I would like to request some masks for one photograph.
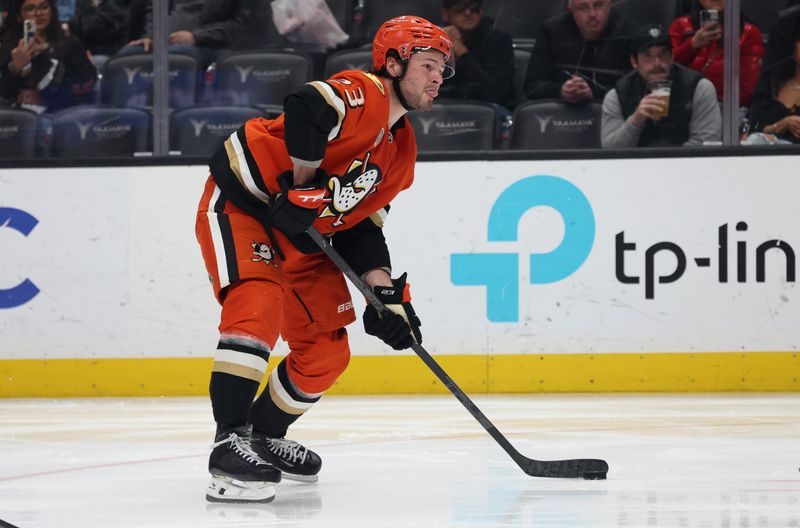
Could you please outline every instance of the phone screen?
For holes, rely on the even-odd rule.
[[[700,23],[702,27],[706,26],[707,24],[711,24],[713,30],[719,25],[719,10],[704,10],[706,9],[700,11]]]
[[[34,39],[36,35],[36,30],[34,21],[30,19],[26,19],[24,22],[24,40],[26,45],[29,45]]]

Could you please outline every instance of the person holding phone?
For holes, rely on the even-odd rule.
[[[78,39],[64,34],[58,21],[57,9],[51,0],[19,0],[14,4],[10,16],[13,21],[3,36],[0,46],[0,95],[6,99],[39,112],[56,110],[84,102],[89,102],[97,75],[96,69],[91,62],[83,45]]]
[[[674,61],[701,73],[714,84],[719,102],[723,100],[724,92],[724,51],[723,44],[724,26],[723,22],[726,0],[698,0],[693,14],[680,17],[671,24],[669,32],[672,41]],[[758,78],[764,53],[763,38],[760,29],[742,14],[740,33],[740,91],[739,106],[750,106]]]

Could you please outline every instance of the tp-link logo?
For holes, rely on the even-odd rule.
[[[18,307],[32,300],[40,291],[39,289],[30,279],[26,278],[20,284],[8,289],[4,289],[0,288],[0,309]],[[38,223],[37,219],[25,211],[13,208],[8,208],[0,207],[0,228],[9,228],[14,230],[27,237]]]
[[[558,247],[547,253],[533,253],[529,255],[531,284],[546,284],[560,281],[572,274],[584,263],[592,248],[595,235],[595,222],[592,208],[584,194],[572,183],[554,176],[540,175],[529,177],[512,184],[498,197],[491,210],[488,222],[488,242],[514,242],[518,240],[518,226],[524,214],[532,208],[540,206],[550,207],[561,215],[565,228],[564,236]],[[462,253],[451,255],[451,281],[458,286],[486,286],[487,318],[492,322],[515,322],[519,320],[519,253]]]

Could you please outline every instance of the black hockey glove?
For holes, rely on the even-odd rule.
[[[293,171],[285,171],[278,176],[277,180],[282,192],[275,198],[270,208],[270,215],[272,224],[289,237],[303,233],[312,225],[318,214],[318,207],[322,204],[327,178],[324,171],[318,170],[314,181],[307,184],[295,186],[293,184]]]
[[[386,306],[390,311],[379,315],[377,311],[372,305],[368,304],[363,315],[363,320],[366,333],[377,337],[396,350],[402,350],[411,347],[414,342],[421,344],[422,340],[420,329],[421,323],[412,306],[409,287],[406,283],[407,274],[405,273],[398,278],[392,280],[394,286],[376,286],[372,289],[376,295]]]

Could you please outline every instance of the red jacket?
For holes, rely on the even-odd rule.
[[[672,24],[669,31],[672,43],[674,60],[678,63],[700,72],[714,84],[720,101],[723,97],[724,85],[724,49],[720,41],[713,42],[709,46],[695,50],[692,46],[692,38],[696,31],[694,24],[690,16],[684,16],[675,20]],[[759,75],[764,52],[763,39],[760,30],[753,24],[745,21],[740,38],[740,106],[749,106],[752,98]]]

